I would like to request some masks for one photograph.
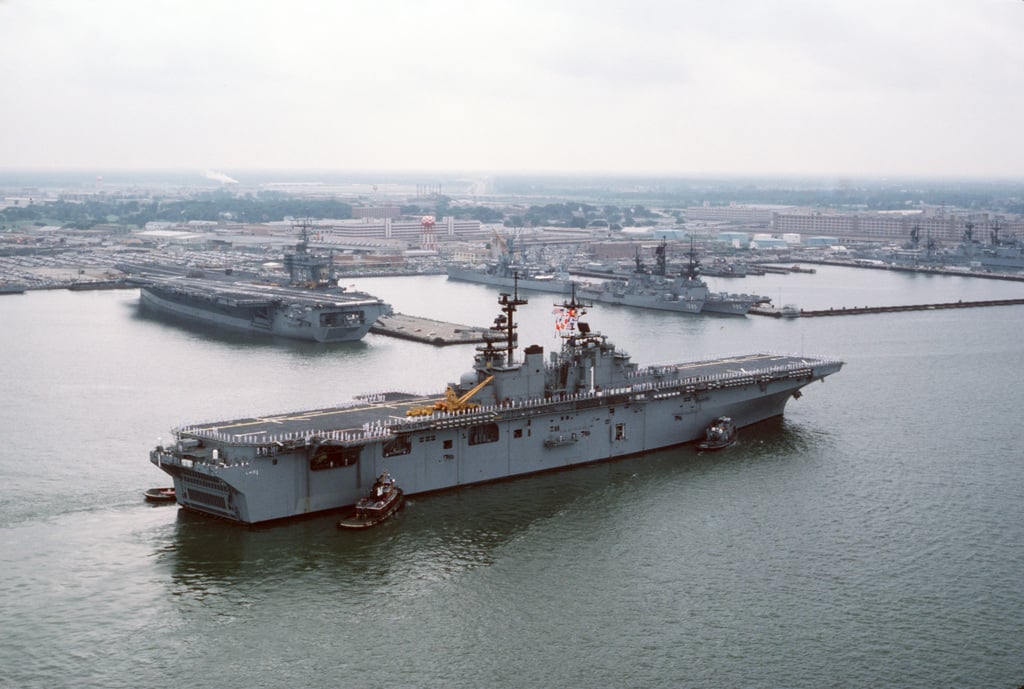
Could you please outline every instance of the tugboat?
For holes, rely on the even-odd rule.
[[[738,433],[735,425],[730,417],[724,416],[715,419],[713,423],[708,426],[705,432],[705,439],[697,445],[699,451],[710,451],[723,449],[732,445],[737,438]]]
[[[155,502],[167,503],[176,501],[176,493],[174,487],[159,487],[157,488],[150,488],[145,491],[144,494],[146,501]]]
[[[397,487],[389,472],[385,471],[376,480],[368,496],[361,498],[356,505],[355,513],[351,516],[338,522],[338,528],[361,529],[372,527],[384,521],[400,509],[404,501],[403,491]]]

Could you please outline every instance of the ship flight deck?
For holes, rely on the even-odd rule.
[[[175,429],[182,435],[244,444],[289,443],[312,437],[356,440],[360,438],[445,423],[447,414],[423,417],[408,417],[407,412],[412,408],[431,404],[443,398],[437,395],[426,396],[395,392],[358,397],[349,403],[335,407],[240,418],[226,421],[189,425]],[[637,385],[611,390],[598,390],[574,399],[591,398],[597,403],[628,403],[660,388],[691,392],[744,384],[754,381],[804,376],[814,367],[828,362],[820,358],[778,354],[752,354],[741,356],[644,368],[636,372]],[[491,409],[483,408],[461,413],[472,415],[494,413],[509,410],[504,404]],[[536,404],[560,403],[561,399],[536,400]],[[651,374],[665,382],[649,383]]]
[[[319,307],[330,304],[341,306],[351,306],[363,303],[372,304],[378,301],[356,293],[309,290],[277,285],[248,283],[239,281],[231,282],[201,278],[159,277],[132,277],[132,284],[139,286],[155,286],[170,290],[177,294],[194,298],[198,300],[233,307],[267,307],[282,303],[300,306]]]

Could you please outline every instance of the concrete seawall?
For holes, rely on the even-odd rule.
[[[397,313],[379,318],[370,329],[372,333],[441,346],[456,344],[481,343],[490,335],[493,340],[493,333],[486,328],[468,326]]]

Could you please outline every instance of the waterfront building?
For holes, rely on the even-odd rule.
[[[790,211],[793,207],[767,204],[733,204],[726,206],[704,206],[686,207],[685,212],[687,220],[717,221],[754,226],[768,227],[777,213]]]
[[[372,238],[395,239],[418,243],[424,235],[425,229],[421,219],[397,219],[387,218],[366,218],[359,220],[333,220],[328,223],[319,222],[315,224],[315,231],[319,236],[322,243],[329,244],[338,240],[357,238]],[[486,239],[489,235],[478,220],[468,219],[458,219],[449,216],[436,220],[430,229],[430,233],[438,240],[469,239]]]
[[[998,220],[988,213],[967,214],[963,213],[932,213],[916,210],[912,211],[896,211],[848,213],[832,212],[774,213],[772,223],[775,233],[794,233],[802,235],[830,235],[838,239],[859,239],[883,241],[889,243],[905,242],[910,238],[912,230],[916,227],[921,238],[929,237],[939,242],[956,243],[962,241],[968,222],[973,224],[974,240],[988,242]],[[1000,238],[1024,237],[1024,220],[1018,219],[1007,220],[1000,218],[998,222]]]
[[[768,249],[785,248],[789,246],[786,240],[767,233],[756,233],[751,240],[751,247],[758,249]]]
[[[735,248],[746,248],[750,242],[750,234],[746,232],[735,231],[717,232],[717,240],[726,243]]]
[[[834,246],[840,243],[836,237],[822,236],[811,236],[806,239],[806,244],[811,247]]]
[[[366,207],[354,206],[352,209],[352,218],[357,219],[364,219],[371,218],[375,219],[396,218],[401,215],[401,210],[399,206],[395,205],[388,205],[386,206],[372,206]]]

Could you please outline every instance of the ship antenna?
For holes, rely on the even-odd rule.
[[[559,317],[555,327],[561,331],[560,335],[563,340],[563,352],[570,350],[574,347],[579,337],[590,338],[594,336],[588,324],[580,320],[593,305],[576,298],[576,284],[574,280],[571,284],[571,295],[569,301],[563,300],[560,304],[556,304],[556,313]]]
[[[664,277],[667,275],[666,241],[663,237],[661,243],[655,248],[656,264],[654,274]]]
[[[699,274],[700,261],[697,257],[697,253],[694,246],[694,239],[691,235],[690,240],[690,248],[686,255],[688,256],[687,279],[696,279]]]
[[[516,332],[517,326],[514,321],[514,314],[517,310],[517,306],[527,304],[529,300],[518,297],[518,272],[513,272],[513,294],[501,293],[499,300],[504,316],[498,318],[499,324],[494,329],[506,332],[506,360],[508,365],[512,366],[517,337]]]

